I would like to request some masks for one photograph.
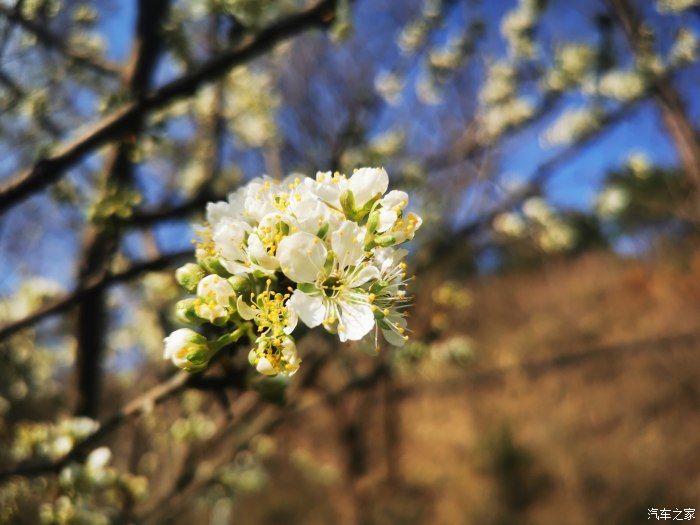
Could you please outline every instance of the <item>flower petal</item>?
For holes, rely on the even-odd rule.
[[[356,288],[367,282],[372,279],[378,279],[380,275],[379,269],[374,266],[369,266],[369,265],[362,268],[358,271],[352,276],[352,280],[348,283],[348,287],[352,288]]]
[[[365,230],[354,222],[348,221],[344,221],[340,227],[331,235],[331,246],[339,263],[340,268],[344,268],[357,265],[362,259],[364,255],[363,243],[365,235]]]
[[[398,218],[398,214],[394,211],[390,209],[382,209],[379,213],[379,220],[377,228],[377,232],[383,233],[390,229],[396,222]]]
[[[288,308],[287,324],[283,331],[284,333],[288,335],[292,334],[298,323],[298,319],[299,317],[296,310],[291,308]]]
[[[268,254],[261,240],[258,235],[254,233],[249,236],[248,241],[249,253],[252,261],[268,270],[275,270],[278,266],[278,261],[276,257]]]
[[[245,320],[250,320],[254,318],[257,312],[243,300],[242,296],[239,296],[236,303],[237,307],[238,314]]]
[[[354,194],[356,206],[360,208],[371,199],[376,196],[381,196],[386,192],[389,182],[388,175],[384,168],[362,168],[355,171],[348,181],[348,187]]]
[[[277,258],[284,274],[295,282],[315,282],[323,268],[327,253],[325,246],[319,238],[306,232],[297,232],[281,240],[277,250]]]
[[[295,290],[287,305],[289,309],[294,311],[308,327],[312,328],[322,323],[325,318],[325,309],[321,295],[313,295],[304,293],[299,290]]]
[[[386,209],[393,209],[397,208],[400,210],[404,209],[408,203],[408,197],[407,193],[399,190],[392,190],[383,197],[380,202],[382,207]]]
[[[338,327],[338,334],[342,343],[348,340],[358,340],[365,336],[373,327],[375,322],[373,313],[369,304],[367,303],[344,301],[339,301],[340,311],[340,321]]]

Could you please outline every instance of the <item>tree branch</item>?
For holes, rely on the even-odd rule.
[[[112,274],[108,273],[89,281],[66,296],[50,303],[24,318],[14,321],[0,328],[0,340],[4,340],[18,331],[31,326],[47,318],[67,311],[76,306],[87,293],[95,290],[102,289],[134,279],[144,273],[158,271],[168,268],[176,261],[192,256],[192,249],[165,255],[153,260],[135,264],[126,270],[122,272]]]
[[[662,116],[670,135],[674,142],[686,175],[696,189],[700,189],[700,142],[693,124],[688,115],[684,101],[667,74],[663,72],[656,76],[651,91],[655,101],[661,110]],[[649,52],[645,41],[643,21],[629,0],[608,0],[619,23],[636,58],[642,57]]]
[[[233,68],[255,58],[268,51],[282,41],[310,28],[325,26],[332,21],[337,0],[323,0],[313,7],[271,25],[255,35],[243,38],[241,44],[207,61],[194,71],[176,79],[138,100],[128,103],[96,124],[87,132],[72,142],[58,149],[56,153],[40,160],[32,167],[0,186],[0,214],[61,178],[65,171],[82,160],[85,156],[100,147],[130,132],[138,121],[148,112],[165,107],[178,99],[193,95],[203,85],[213,81]]]
[[[96,290],[85,295],[80,302],[76,317],[76,377],[78,397],[76,411],[78,415],[96,417],[100,399],[102,379],[102,357],[105,345],[107,312],[104,290]],[[124,82],[124,87],[130,100],[137,100],[150,89],[152,78],[162,50],[163,28],[169,12],[169,0],[137,0],[138,12],[134,34],[130,62]],[[109,219],[106,223],[88,224],[79,269],[79,279],[81,283],[100,275],[105,271],[118,247],[121,231]],[[132,141],[119,141],[111,149],[103,180],[106,188],[122,190],[131,186],[134,166],[131,159]],[[134,119],[132,134],[136,136],[142,131],[144,124],[144,115]],[[98,204],[102,196],[101,191],[97,197]]]
[[[47,48],[55,50],[64,56],[70,61],[76,64],[90,69],[101,74],[113,77],[118,77],[121,73],[121,69],[116,65],[95,57],[89,54],[70,48],[63,37],[55,34],[41,24],[22,16],[19,10],[12,7],[0,4],[0,15],[4,16],[8,21],[18,25],[28,32],[35,36],[38,41]]]

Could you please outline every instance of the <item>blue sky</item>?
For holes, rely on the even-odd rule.
[[[560,167],[546,190],[554,202],[564,207],[586,208],[590,205],[607,170],[620,166],[632,151],[644,151],[656,164],[673,165],[677,163],[676,152],[666,133],[655,105],[649,101],[639,105],[623,122],[610,128],[599,141],[587,148],[576,158]],[[69,287],[80,242],[79,230],[69,232],[52,230],[50,220],[38,239],[28,239],[23,249],[27,251],[12,258],[6,257],[12,248],[0,234],[0,266],[4,271],[0,283],[0,289],[8,291],[16,287],[19,274],[36,273],[55,279]],[[377,60],[386,61],[385,67],[395,67],[402,59],[394,42],[401,25],[396,21],[404,21],[417,11],[418,3],[407,1],[405,12],[390,0],[360,1],[355,13],[356,26],[353,45],[364,44]],[[551,44],[563,41],[591,41],[596,36],[589,21],[600,8],[599,2],[565,2],[553,0],[541,24],[543,42]],[[497,171],[511,178],[526,178],[556,150],[543,149],[539,137],[545,122],[517,134],[502,146]],[[453,10],[446,20],[445,26],[434,35],[434,43],[443,41],[477,13],[484,17],[489,28],[483,50],[478,59],[501,55],[506,48],[498,30],[498,21],[505,11],[516,4],[515,0],[497,0],[489,2],[465,2],[472,7]],[[106,37],[108,59],[123,63],[129,56],[135,14],[133,1],[107,3],[100,22],[100,29]],[[431,109],[417,107],[415,99],[409,95],[404,105],[386,109],[376,123],[376,132],[381,132],[394,123],[408,120],[410,128],[420,128],[422,115],[427,115]],[[650,1],[644,15],[656,25],[662,45],[667,45],[680,25],[687,25],[700,35],[700,16],[659,16]],[[690,111],[696,122],[700,114],[700,101],[694,92],[700,84],[700,69],[695,65],[678,75],[677,85],[689,104]],[[189,246],[191,232],[187,225],[170,223],[157,228],[156,234],[164,251]],[[15,219],[34,213],[58,213],[58,209],[46,211],[47,199],[40,197],[30,200],[6,216],[0,226],[12,224]],[[157,83],[162,83],[175,74],[166,62],[160,69]],[[132,233],[125,246],[136,255],[140,250],[140,240]],[[255,162],[243,162],[244,172],[249,177],[259,174]],[[159,191],[148,189],[147,200],[160,198]],[[84,181],[84,176],[74,171],[70,174],[71,180]],[[468,218],[473,210],[460,210],[459,217]],[[438,115],[445,113],[449,108],[439,106],[434,109]],[[17,266],[22,255],[27,267]],[[88,164],[96,168],[99,163],[94,159]],[[49,266],[41,262],[51,260]]]

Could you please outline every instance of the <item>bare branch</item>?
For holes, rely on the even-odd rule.
[[[158,271],[168,268],[177,261],[192,255],[192,250],[187,250],[165,255],[150,261],[135,264],[123,272],[104,275],[87,282],[81,287],[64,297],[48,304],[37,311],[23,318],[8,324],[0,328],[0,341],[23,329],[31,326],[47,318],[67,311],[76,306],[87,293],[98,289],[102,289],[134,279],[144,273]]]
[[[116,65],[75,49],[70,48],[63,37],[55,34],[41,24],[29,19],[25,18],[18,10],[8,6],[0,4],[0,15],[4,16],[8,21],[17,24],[25,30],[35,36],[38,41],[47,48],[55,50],[64,56],[70,61],[78,65],[83,66],[101,74],[113,77],[118,77],[121,73],[121,69]]]
[[[68,463],[76,460],[103,437],[131,418],[140,414],[184,389],[196,376],[183,372],[178,372],[162,383],[157,385],[127,404],[115,414],[100,424],[98,430],[79,443],[66,455],[55,461],[28,461],[20,464],[13,469],[0,472],[0,483],[11,477],[19,476],[30,477],[59,472]]]
[[[233,68],[249,61],[272,49],[275,45],[301,32],[314,27],[323,27],[332,21],[337,0],[323,0],[313,7],[291,16],[262,30],[258,34],[245,37],[237,47],[224,52],[201,65],[198,69],[172,81],[141,99],[128,103],[96,124],[86,133],[72,142],[58,149],[56,153],[40,160],[32,167],[18,175],[0,187],[0,213],[60,179],[67,169],[78,163],[88,154],[100,147],[132,131],[137,122],[147,113],[164,107],[179,99],[193,95],[201,86],[213,81]]]
[[[686,175],[696,188],[700,188],[700,142],[693,124],[687,112],[686,106],[680,94],[667,74],[663,73],[658,75],[652,87],[651,92],[662,113],[663,118],[670,135],[674,142]],[[632,50],[637,58],[643,57],[647,52],[644,34],[644,23],[632,4],[627,0],[607,0],[620,24]]]

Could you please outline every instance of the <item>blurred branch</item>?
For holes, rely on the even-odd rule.
[[[83,66],[101,74],[113,77],[118,77],[121,73],[121,69],[116,65],[104,60],[71,48],[67,45],[64,37],[54,33],[40,23],[34,21],[23,17],[19,9],[5,5],[0,4],[0,14],[10,22],[18,25],[31,34],[45,47],[49,49],[56,50],[70,61],[78,65]]]
[[[169,267],[177,261],[193,255],[191,249],[164,255],[156,259],[140,263],[136,263],[123,272],[115,273],[106,273],[87,282],[63,298],[51,302],[30,315],[0,327],[0,340],[4,340],[20,330],[27,328],[47,318],[67,311],[76,306],[87,293],[98,289],[102,289],[129,281],[147,272],[160,271]]]
[[[188,386],[189,383],[194,382],[196,376],[181,371],[172,376],[164,382],[157,385],[128,403],[115,414],[100,424],[98,430],[82,441],[76,444],[69,453],[55,461],[29,461],[20,464],[13,469],[0,472],[0,482],[15,476],[31,477],[58,472],[65,466],[72,461],[78,460],[83,454],[102,438],[128,420],[150,409]]]
[[[151,111],[165,107],[175,101],[192,95],[203,85],[213,81],[233,68],[249,61],[272,49],[275,45],[309,28],[327,26],[333,19],[336,0],[323,0],[314,6],[271,25],[254,35],[244,37],[239,45],[207,61],[194,71],[172,81],[148,95],[126,104],[94,125],[90,130],[74,141],[61,147],[52,155],[41,159],[30,168],[0,186],[0,214],[61,178],[65,171],[82,160],[85,156],[102,146],[132,131],[138,120]]]
[[[9,75],[4,71],[0,69],[0,84],[4,85],[13,95],[12,99],[3,104],[4,107],[0,110],[5,110],[9,107],[16,104],[27,96],[26,90],[21,86]],[[59,137],[62,133],[61,129],[48,115],[42,114],[39,118],[39,123],[44,130],[54,137]]]
[[[687,113],[686,107],[680,95],[666,73],[657,74],[652,90],[652,94],[662,112],[663,119],[670,134],[674,141],[686,174],[696,188],[700,190],[700,142],[696,131]],[[644,24],[632,4],[627,0],[608,0],[616,17],[619,22],[636,58],[639,59],[652,52],[646,47],[650,44],[645,36]]]
[[[468,384],[475,386],[485,386],[503,383],[511,375],[527,376],[533,378],[552,371],[569,368],[585,364],[596,359],[603,358],[607,359],[626,356],[634,357],[657,352],[667,352],[671,349],[682,347],[697,349],[697,344],[700,339],[700,332],[696,331],[615,344],[601,345],[570,353],[536,360],[531,360],[506,366],[468,372],[460,377],[445,381],[438,385],[433,382],[414,382],[410,385],[401,387],[398,394],[402,396],[415,394],[424,391],[439,394],[444,391],[453,392],[456,387]]]
[[[219,469],[231,461],[236,452],[243,450],[254,436],[270,432],[294,415],[299,415],[324,405],[334,399],[340,399],[352,391],[365,390],[377,384],[384,375],[384,366],[381,362],[366,374],[350,380],[335,392],[327,393],[323,397],[305,405],[301,404],[301,395],[295,395],[293,400],[286,404],[283,410],[278,410],[258,402],[252,404],[234,420],[228,421],[207,444],[207,450],[211,450],[231,436],[235,428],[245,429],[242,436],[238,437],[233,444],[226,444],[226,450],[234,452],[212,465],[213,461],[199,463],[200,469],[205,470],[201,465],[206,465],[206,473],[192,471],[182,476],[188,482],[177,486],[154,504],[140,516],[140,522],[158,524],[168,522],[168,518],[181,514],[195,495],[209,486],[216,479]],[[328,355],[321,355],[307,363],[313,365],[315,370],[306,369],[305,374],[296,385],[297,394],[305,389],[312,388]],[[250,415],[256,416],[253,420],[247,421]]]
[[[76,374],[78,395],[76,413],[95,418],[99,406],[102,378],[101,360],[105,345],[107,312],[104,290],[98,289],[84,295],[80,300],[76,318]],[[148,91],[162,50],[164,25],[168,15],[170,0],[139,0],[130,61],[124,85],[130,100],[137,100]],[[79,285],[100,275],[105,271],[118,247],[121,231],[109,219],[88,225],[79,268]],[[131,139],[119,141],[111,150],[102,182],[106,192],[119,191],[131,187],[134,167],[131,157],[133,142],[144,126],[145,115],[134,118]],[[102,192],[98,192],[96,206],[102,198]]]
[[[640,100],[636,100],[625,104],[605,116],[601,121],[601,126],[561,151],[537,167],[526,184],[517,190],[508,195],[506,199],[493,208],[465,224],[455,231],[450,231],[445,237],[433,241],[431,261],[425,261],[429,264],[433,261],[439,260],[441,264],[451,260],[451,257],[457,254],[454,249],[455,243],[464,242],[469,238],[488,228],[497,216],[522,204],[526,199],[535,195],[541,191],[542,185],[555,175],[557,169],[579,155],[584,150],[600,139],[611,126],[622,121]]]

